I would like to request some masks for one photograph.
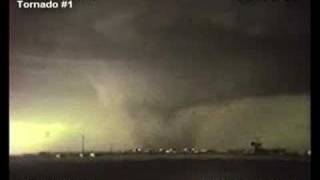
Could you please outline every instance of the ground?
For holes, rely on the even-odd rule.
[[[181,157],[175,158],[162,158],[164,157],[153,158],[133,156],[129,158],[122,157],[87,159],[63,159],[33,158],[18,158],[10,159],[10,179],[13,180],[310,180],[310,163],[308,160],[288,159],[245,158],[199,158],[195,157],[191,158],[185,158]]]

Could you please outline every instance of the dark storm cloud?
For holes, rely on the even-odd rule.
[[[167,58],[181,54],[185,57],[192,55],[199,55],[212,57],[214,52],[237,54],[242,52],[246,53],[253,49],[254,53],[258,50],[270,50],[275,51],[292,50],[292,46],[297,48],[304,48],[299,41],[307,41],[306,37],[309,32],[309,16],[307,10],[300,2],[283,4],[262,3],[254,5],[242,5],[234,1],[223,3],[206,2],[198,3],[191,1],[161,1],[157,2],[141,1],[137,3],[105,1],[85,2],[79,2],[76,8],[69,11],[51,12],[47,11],[31,12],[27,10],[21,10],[16,13],[16,39],[25,45],[29,43],[34,43],[26,49],[30,51],[47,47],[48,51],[62,51],[61,44],[76,51],[80,50],[91,56],[110,56],[114,55],[121,56],[140,56],[153,55],[158,56],[162,54]],[[184,61],[180,58],[175,58],[175,61]],[[73,53],[68,50],[68,54]]]
[[[206,140],[199,140],[201,125],[194,121],[180,121],[181,113],[200,106],[224,108],[224,103],[249,98],[257,98],[257,103],[261,102],[259,98],[269,98],[278,101],[274,96],[293,96],[290,103],[307,102],[293,97],[309,94],[310,20],[309,1],[279,2],[261,2],[245,4],[233,0],[227,1],[204,1],[198,2],[189,0],[153,1],[99,1],[74,1],[74,8],[66,10],[27,10],[15,9],[11,21],[11,48],[11,87],[13,96],[33,93],[32,97],[25,97],[24,100],[40,99],[50,92],[51,98],[64,97],[82,98],[86,96],[97,99],[111,111],[125,114],[125,122],[132,125],[136,141],[147,146],[157,146],[179,144],[179,146],[193,145]],[[176,125],[181,123],[186,130],[179,135]],[[212,124],[211,120],[206,119],[207,124]],[[81,88],[84,93],[76,93]],[[118,107],[113,109],[108,105]],[[192,114],[185,119],[191,118]],[[177,129],[168,128],[172,126]]]

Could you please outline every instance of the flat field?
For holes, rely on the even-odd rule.
[[[85,159],[71,158],[61,159],[39,158],[10,158],[10,179],[13,180],[310,180],[310,163],[308,160],[252,157],[248,158],[224,157],[220,157],[192,156],[188,157],[184,156],[159,156],[149,155],[121,156],[111,156],[100,157],[93,159]]]

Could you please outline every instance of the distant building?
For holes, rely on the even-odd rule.
[[[161,153],[163,153],[165,150],[163,148],[159,148],[158,152]]]
[[[136,149],[132,149],[133,154],[134,153],[138,153],[142,152],[142,148],[134,148]]]
[[[58,159],[62,158],[61,157],[61,154],[57,154],[54,156]]]
[[[183,149],[184,154],[185,153],[191,153],[191,149],[190,149],[186,147]]]
[[[96,154],[95,156],[95,153],[90,153],[90,157],[93,158],[95,158]]]
[[[208,153],[208,149],[200,149],[199,152],[202,153]]]
[[[173,148],[168,148],[170,149],[166,149],[165,152],[167,154],[172,154],[176,153],[176,150]]]
[[[193,147],[192,149],[191,147],[191,152],[195,154],[198,154],[199,152],[199,150],[198,149]]]

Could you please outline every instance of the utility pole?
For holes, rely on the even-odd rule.
[[[84,134],[81,134],[82,144],[82,154],[86,153],[85,152],[85,138]]]

